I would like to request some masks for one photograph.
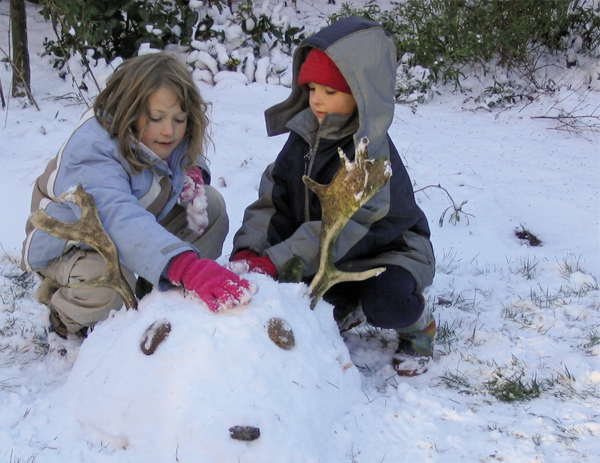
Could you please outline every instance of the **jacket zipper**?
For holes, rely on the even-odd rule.
[[[305,175],[309,178],[311,174],[318,147],[320,140],[319,132],[317,134],[314,141],[314,145],[310,148],[308,153],[304,155],[305,165]],[[309,194],[311,190],[305,184],[305,222],[309,222],[311,220],[310,215],[310,211]],[[310,141],[305,138],[305,139],[310,147]]]
[[[312,167],[313,153],[313,149],[311,148],[308,153],[304,156],[305,164],[304,174],[309,177],[310,171]],[[310,221],[309,206],[309,188],[305,184],[304,188],[305,192],[305,222]]]

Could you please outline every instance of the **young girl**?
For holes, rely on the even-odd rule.
[[[74,223],[81,215],[78,207],[70,202],[61,203],[51,201],[78,184],[95,199],[100,220],[118,250],[123,274],[133,289],[138,275],[162,291],[180,284],[214,311],[249,302],[255,287],[212,260],[219,257],[228,229],[228,218],[222,196],[210,185],[210,174],[204,159],[206,145],[208,140],[206,106],[185,65],[176,56],[160,53],[136,57],[121,64],[108,80],[106,88],[101,92],[72,135],[35,183],[31,211],[41,208],[56,219]],[[21,267],[53,282],[40,285],[37,299],[50,307],[52,328],[62,336],[79,331],[107,318],[111,310],[120,308],[123,302],[117,292],[109,288],[70,288],[72,283],[85,281],[102,275],[106,268],[103,258],[94,250],[81,244],[60,239],[37,229],[28,220]]]
[[[342,283],[335,286],[323,297],[335,306],[334,315],[343,331],[361,321],[360,308],[372,326],[398,330],[400,342],[392,363],[400,375],[414,375],[424,372],[432,355],[436,324],[427,308],[422,292],[432,281],[434,274],[434,258],[427,219],[415,202],[411,181],[387,132],[394,114],[394,92],[396,72],[396,49],[392,39],[378,23],[358,18],[347,18],[334,23],[300,44],[294,55],[294,77],[289,99],[266,110],[267,131],[270,136],[291,132],[275,163],[269,165],[262,177],[258,200],[247,208],[242,225],[234,239],[233,261],[246,260],[251,271],[266,273],[276,278],[286,262],[294,256],[302,262],[304,281],[310,281],[317,271],[318,263],[321,208],[318,197],[304,185],[301,177],[305,174],[321,184],[329,184],[340,165],[338,146],[353,161],[356,142],[366,136],[369,140],[368,151],[371,158],[386,157],[391,163],[393,173],[387,185],[353,216],[336,241],[334,258],[340,270],[357,271],[383,266],[388,269],[378,276],[362,282]]]

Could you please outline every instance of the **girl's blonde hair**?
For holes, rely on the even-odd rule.
[[[131,140],[140,137],[136,132],[136,122],[140,116],[150,117],[148,103],[149,97],[161,87],[167,87],[177,95],[183,111],[187,112],[187,124],[185,136],[188,142],[188,149],[184,157],[184,167],[194,166],[200,156],[205,156],[207,145],[209,141],[208,128],[207,105],[202,98],[185,64],[176,56],[162,52],[134,57],[122,63],[108,79],[106,87],[97,97],[93,106],[95,117],[109,133],[112,138],[117,138],[120,152],[124,159],[129,162],[132,173],[139,173],[151,166],[151,162],[143,157]]]

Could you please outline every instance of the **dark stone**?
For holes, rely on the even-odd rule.
[[[233,439],[245,441],[252,441],[258,439],[260,436],[260,430],[258,427],[248,426],[234,426],[229,429],[230,435]]]
[[[275,317],[270,319],[269,319],[267,327],[269,338],[279,347],[284,350],[289,350],[295,346],[295,338],[292,329],[286,321],[280,318]]]
[[[168,336],[171,330],[171,325],[166,319],[156,321],[149,326],[144,333],[140,346],[142,352],[146,355],[152,355],[158,347]]]

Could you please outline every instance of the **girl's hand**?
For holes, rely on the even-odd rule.
[[[203,176],[202,171],[198,166],[194,166],[186,171],[185,174],[184,186],[182,192],[180,196],[180,201],[185,203],[193,201],[196,196],[197,196],[200,189],[204,184]]]
[[[183,285],[184,289],[198,297],[211,311],[216,312],[223,309],[231,309],[239,305],[246,305],[251,301],[252,297],[257,291],[256,285],[251,282],[239,277],[234,273],[210,259],[199,259],[194,252],[190,251],[181,254],[172,259],[167,272],[168,279],[175,285]]]
[[[179,198],[179,203],[185,207],[188,227],[197,234],[201,235],[209,222],[207,211],[207,198],[203,178],[202,170],[197,166],[186,171],[183,190]]]

